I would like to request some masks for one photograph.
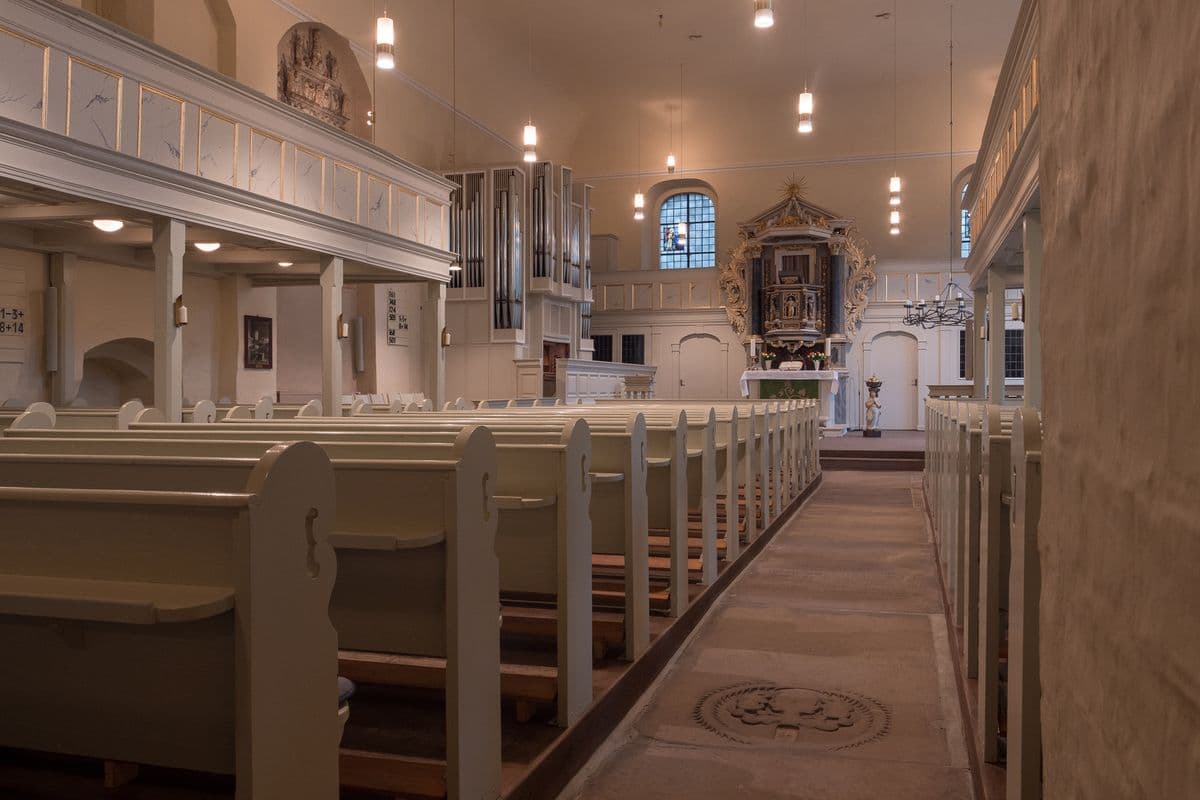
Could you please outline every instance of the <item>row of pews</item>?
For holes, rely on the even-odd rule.
[[[62,425],[64,410],[31,407],[0,421],[0,637],[7,655],[0,663],[0,747],[102,759],[117,783],[147,764],[235,776],[237,798],[333,798],[340,786],[416,796],[493,800],[501,795],[502,708],[519,723],[539,718],[563,729],[577,724],[595,702],[593,666],[611,657],[632,663],[646,655],[664,625],[676,620],[819,480],[817,409],[813,401],[686,403],[645,400],[562,406],[451,408],[436,413],[417,401],[397,409],[369,403],[330,418],[309,405],[195,406],[184,423],[167,423],[144,407],[127,420],[113,410],[95,410],[93,427]],[[362,703],[366,686],[436,695],[445,708],[437,723],[399,721],[435,743],[433,756],[340,747],[355,683]],[[530,642],[546,650],[546,659],[521,659]]]
[[[964,674],[977,690],[971,700],[974,742],[983,761],[1004,766],[1008,800],[1035,800],[1041,797],[1040,683],[1038,661],[1040,570],[1037,542],[1041,492],[1042,421],[1039,413],[1032,408],[994,405],[976,400],[930,400],[927,405],[927,445],[924,487],[951,615],[958,630]]]

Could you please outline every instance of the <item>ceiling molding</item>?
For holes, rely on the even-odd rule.
[[[796,168],[855,165],[897,161],[906,161],[949,158],[952,154],[944,150],[895,154],[890,153],[864,154],[826,159],[795,160],[789,161],[754,162],[740,164],[705,166],[689,168],[686,172],[691,176],[719,173]],[[636,180],[656,176],[657,172],[632,172],[588,176],[576,179],[585,183],[618,180]],[[953,158],[976,158],[978,151],[976,149],[954,151]],[[674,177],[678,178],[685,172],[681,170]]]
[[[468,123],[484,134],[498,143],[516,152],[520,152],[522,147],[494,130],[483,122],[468,114],[432,89],[399,68],[390,71],[401,81],[417,92],[449,112],[453,113],[460,119]],[[279,8],[301,21],[318,23],[336,30],[334,26],[305,12],[289,0],[272,0]],[[370,63],[374,62],[374,53],[359,43],[346,39],[351,48],[357,55]]]

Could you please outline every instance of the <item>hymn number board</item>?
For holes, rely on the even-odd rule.
[[[0,266],[0,363],[23,363],[26,351],[26,337],[29,325],[28,312],[28,298],[26,287],[24,270]]]
[[[409,326],[407,315],[399,312],[397,292],[395,289],[387,289],[387,344],[394,346],[407,346],[407,333]]]

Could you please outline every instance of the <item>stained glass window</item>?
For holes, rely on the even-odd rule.
[[[971,213],[967,208],[961,209],[960,232],[961,245],[960,246],[960,254],[963,259],[970,257],[972,242],[971,217]],[[970,184],[964,185],[962,193],[962,199],[965,200],[966,194]]]
[[[660,268],[665,269],[702,268],[715,267],[715,207],[711,198],[701,193],[683,193],[670,196],[664,201],[660,210]]]

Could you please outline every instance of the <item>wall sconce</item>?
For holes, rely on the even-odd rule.
[[[339,314],[337,321],[337,337],[339,340],[349,338],[349,325],[344,319],[343,315]]]
[[[174,305],[174,323],[176,327],[182,327],[188,325],[188,308],[184,304],[182,294],[176,298]]]
[[[448,328],[443,327],[441,334],[441,344],[443,347],[447,347],[451,346],[452,342],[452,338],[451,333]]]

